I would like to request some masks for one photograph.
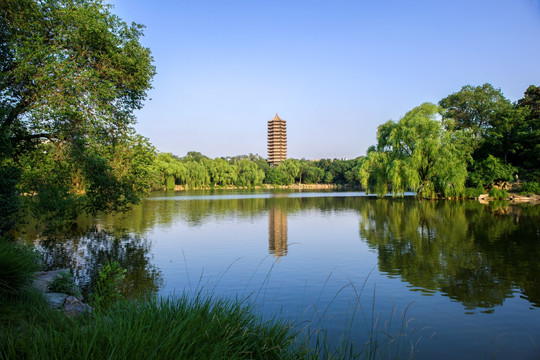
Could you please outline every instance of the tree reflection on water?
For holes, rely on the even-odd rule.
[[[463,304],[466,309],[484,308],[488,311],[518,293],[536,307],[540,307],[540,283],[537,279],[540,268],[540,206],[513,205],[503,202],[484,205],[474,201],[421,201],[414,198],[387,198],[377,199],[359,196],[355,197],[285,197],[222,199],[218,201],[209,199],[173,201],[167,200],[149,200],[124,215],[102,215],[98,222],[108,229],[128,229],[124,232],[108,232],[95,225],[95,219],[81,219],[77,232],[72,235],[39,240],[38,245],[44,254],[48,268],[71,268],[85,295],[91,290],[101,265],[108,260],[115,260],[128,270],[124,291],[129,296],[158,291],[162,283],[162,275],[157,264],[152,264],[151,242],[143,235],[155,228],[170,229],[180,222],[195,228],[224,219],[237,217],[250,223],[268,218],[268,253],[279,258],[290,253],[289,243],[299,241],[288,234],[288,216],[303,217],[314,211],[324,214],[357,213],[359,221],[359,240],[364,241],[376,252],[380,271],[392,277],[399,277],[410,284],[412,289],[428,295],[439,292]]]
[[[490,308],[503,303],[505,298],[513,296],[516,287],[520,288],[523,295],[535,306],[540,306],[540,284],[538,280],[538,259],[540,255],[540,240],[538,207],[501,204],[487,206],[471,201],[422,201],[401,199],[367,201],[359,210],[360,215],[360,234],[378,254],[380,270],[392,276],[397,275],[428,295],[434,291],[439,291],[464,305],[467,309]]]
[[[85,296],[91,292],[97,280],[97,275],[102,265],[108,261],[118,261],[123,268],[127,270],[121,291],[125,296],[130,297],[157,292],[162,281],[162,275],[157,266],[151,263],[150,242],[145,238],[124,231],[112,232],[101,230],[94,226],[89,228],[86,232],[80,232],[76,235],[66,235],[59,238],[50,237],[44,240],[39,241],[38,248],[43,254],[45,264],[47,269],[64,268],[70,269]]]

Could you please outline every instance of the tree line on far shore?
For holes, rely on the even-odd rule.
[[[169,153],[158,153],[156,159],[156,168],[158,175],[152,189],[157,190],[163,189],[172,190],[177,184],[186,189],[230,187],[252,187],[266,185],[321,184],[359,185],[354,174],[358,172],[362,157],[350,160],[334,159],[310,160],[288,159],[275,166],[270,166],[266,159],[253,154],[230,157],[223,157],[212,159],[198,152],[188,152],[186,156],[179,157]]]
[[[154,189],[173,189],[177,185],[192,188],[242,186],[309,184],[335,184],[357,186],[368,192],[383,195],[389,193],[402,194],[406,191],[414,191],[424,197],[462,197],[480,193],[520,178],[534,182],[540,180],[540,88],[532,85],[526,90],[523,98],[514,103],[505,98],[500,90],[489,84],[478,86],[464,86],[461,90],[446,97],[437,104],[425,103],[409,111],[398,121],[389,121],[379,126],[377,133],[377,144],[369,148],[366,155],[351,160],[327,159],[320,160],[288,159],[273,168],[259,155],[249,155],[211,159],[197,152],[189,152],[184,158],[168,153],[157,154],[156,169],[159,173],[159,181],[154,184]]]

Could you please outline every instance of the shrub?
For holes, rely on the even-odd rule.
[[[465,188],[465,197],[468,198],[477,198],[481,195],[484,194],[484,188],[481,186],[477,186],[479,187],[471,188],[472,187]]]
[[[468,181],[474,185],[481,186],[487,186],[499,183],[503,183],[512,180],[517,170],[516,168],[509,164],[504,164],[502,160],[491,155],[489,155],[486,159],[475,163],[474,167],[474,171],[470,173]]]
[[[81,299],[81,294],[70,273],[66,272],[62,272],[55,277],[48,286],[48,291],[52,292],[61,293],[74,296]]]
[[[32,282],[35,272],[41,270],[41,259],[38,253],[31,247],[15,243],[0,239],[0,295],[16,294],[22,288]]]
[[[120,288],[122,283],[125,278],[125,274],[127,270],[123,269],[117,261],[105,263],[99,272],[95,290],[91,297],[92,305],[97,308],[107,308],[115,302],[123,298]]]
[[[504,189],[500,190],[496,188],[492,188],[489,192],[489,197],[494,199],[503,200],[507,199],[508,197],[508,192],[505,190]]]
[[[540,195],[540,183],[536,182],[528,182],[523,184],[521,190],[521,194],[526,195],[536,194]]]

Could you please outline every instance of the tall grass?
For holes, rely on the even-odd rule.
[[[399,313],[394,302],[390,313],[386,314],[387,318],[381,313],[377,313],[375,309],[377,291],[373,290],[370,307],[367,309],[362,306],[361,300],[369,274],[360,288],[352,282],[345,285],[335,294],[327,305],[320,309],[314,304],[314,313],[311,320],[306,322],[303,329],[298,348],[305,358],[314,359],[412,359],[417,351],[416,347],[429,328],[421,328],[408,314],[411,303]],[[329,317],[332,316],[331,305],[343,291],[353,289],[354,299],[345,314],[347,322],[337,338],[331,336],[323,325],[324,321],[330,321]],[[365,338],[358,338],[358,333],[366,334]]]
[[[22,288],[32,282],[35,272],[41,269],[41,260],[39,255],[30,247],[5,240],[0,239],[0,297],[16,294]]]
[[[354,316],[367,316],[369,339],[359,345],[347,330],[335,343],[318,321],[327,316],[319,313],[314,319],[303,327],[276,318],[264,321],[252,306],[241,300],[210,297],[200,292],[194,295],[184,294],[176,298],[156,298],[116,302],[107,310],[101,310],[76,318],[68,318],[60,312],[48,308],[41,294],[29,293],[18,302],[19,317],[9,325],[3,321],[0,334],[0,359],[386,359],[409,358],[414,353],[407,328],[410,323],[406,315],[407,308],[398,320],[399,331],[392,334],[392,316],[389,323],[382,321],[382,316],[371,310],[363,315],[360,308]]]
[[[280,359],[289,357],[295,333],[291,325],[281,321],[262,321],[249,306],[242,305],[237,301],[207,297],[201,294],[194,298],[184,295],[175,299],[160,299],[156,298],[133,301],[119,301],[106,311],[101,311],[75,319],[55,317],[54,312],[34,312],[24,334],[14,334],[3,336],[0,354],[4,359],[21,359],[25,358],[38,359]]]

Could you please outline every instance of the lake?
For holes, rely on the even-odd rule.
[[[540,206],[516,205],[500,202],[484,205],[474,201],[441,200],[419,200],[413,197],[377,199],[360,192],[260,190],[211,190],[184,192],[156,192],[127,214],[82,217],[69,234],[59,237],[37,236],[30,231],[20,236],[35,243],[43,252],[48,268],[69,267],[86,293],[94,285],[99,266],[107,260],[118,260],[128,271],[124,293],[134,295],[150,291],[163,295],[174,296],[186,291],[247,299],[267,318],[277,316],[291,320],[307,331],[322,329],[329,342],[337,342],[340,336],[346,336],[360,348],[371,337],[385,344],[383,350],[389,354],[412,350],[416,359],[474,359],[483,358],[514,359],[539,359],[540,352]]]

